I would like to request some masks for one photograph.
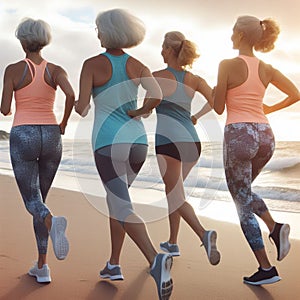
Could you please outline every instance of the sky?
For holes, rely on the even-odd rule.
[[[264,0],[253,0],[247,4],[243,1],[237,0],[220,1],[206,0],[167,1],[165,0],[144,2],[139,0],[116,1],[98,0],[53,0],[49,1],[35,0],[0,0],[0,44],[1,48],[0,61],[0,87],[2,91],[2,82],[5,68],[8,64],[24,59],[24,54],[17,39],[14,35],[16,27],[24,17],[31,17],[35,19],[42,19],[50,24],[52,31],[52,43],[43,49],[42,55],[48,60],[60,65],[66,70],[77,96],[80,71],[84,60],[105,50],[101,47],[95,31],[95,19],[98,13],[105,10],[115,8],[124,8],[136,15],[144,21],[146,28],[146,35],[144,41],[138,46],[127,51],[154,71],[165,67],[160,54],[163,37],[167,31],[178,30],[185,34],[186,38],[196,43],[200,57],[194,65],[192,71],[205,79],[212,87],[216,84],[218,65],[222,59],[234,57],[238,54],[232,47],[231,39],[232,28],[238,16],[243,15],[253,15],[261,19],[272,17],[279,23],[281,30],[275,49],[269,53],[257,53],[258,57],[269,63],[286,75],[300,88],[300,49],[299,20],[300,2],[294,0],[278,1]],[[299,128],[300,114],[300,102],[291,107],[268,116],[277,139],[282,140],[300,140],[300,131],[293,128]],[[284,95],[272,88],[268,88],[265,103],[270,104],[282,100]],[[6,117],[0,116],[0,128],[10,128],[12,117]],[[219,120],[221,128],[224,121],[225,115],[220,117],[211,111],[204,119]],[[56,109],[59,118],[63,109],[63,96],[58,93]],[[71,118],[71,122],[77,123],[80,117],[74,114]],[[69,126],[66,133],[72,136],[75,127]],[[204,104],[204,100],[199,99],[200,106]]]

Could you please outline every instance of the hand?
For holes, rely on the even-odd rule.
[[[60,123],[59,126],[61,135],[64,135],[66,126],[66,124]]]
[[[195,116],[191,116],[191,118],[193,125],[196,125],[197,123],[197,118]]]
[[[140,115],[139,110],[129,110],[128,112],[127,110],[127,115],[131,117],[131,118],[140,119]]]
[[[152,110],[150,110],[150,112],[142,115],[143,118],[147,118],[152,114]]]

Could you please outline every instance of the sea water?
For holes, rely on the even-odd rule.
[[[277,141],[276,146],[275,153],[261,173],[255,180],[253,184],[253,191],[265,199],[269,208],[273,210],[277,210],[289,212],[300,212],[300,142],[289,142]],[[229,193],[227,187],[224,174],[221,142],[202,142],[202,149],[201,156],[199,161],[185,181],[186,197],[198,202],[198,209],[204,208],[212,201],[232,201]],[[64,150],[62,160],[58,172],[59,180],[55,180],[55,185],[65,189],[76,190],[88,195],[101,196],[106,196],[96,169],[90,143],[88,140],[80,141],[68,140],[64,140],[63,143]],[[164,201],[164,187],[156,160],[153,141],[150,141],[147,159],[135,181],[132,186],[132,189],[144,190],[146,194],[155,191],[160,195],[158,199],[147,199],[150,197],[135,197],[134,201],[154,205],[161,205]],[[8,141],[0,141],[0,174],[7,174],[13,176],[9,155],[9,146]]]

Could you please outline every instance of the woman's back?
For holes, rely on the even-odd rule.
[[[27,58],[23,61],[26,63],[20,62],[12,67],[14,74],[13,81],[17,83],[15,87],[16,112],[14,118],[13,126],[31,124],[57,124],[53,109],[55,97],[55,90],[53,81],[49,70],[47,61],[43,60],[38,64]],[[18,72],[21,66],[23,66],[23,71],[19,74]]]
[[[263,111],[263,100],[266,88],[261,79],[261,74],[267,84],[268,84],[264,68],[260,66],[260,60],[254,56],[253,57],[242,55],[241,55],[232,63],[236,65],[236,70],[231,69],[228,73],[228,86],[232,86],[232,88],[228,88],[226,97],[227,115],[226,124],[244,122],[269,123]]]
[[[94,71],[94,86],[92,92],[95,105],[95,120],[93,130],[93,146],[95,150],[111,144],[120,143],[131,143],[135,142],[147,145],[147,141],[143,124],[140,120],[134,119],[127,115],[127,111],[137,109],[137,100],[138,86],[140,82],[139,72],[141,69],[142,64],[135,63],[134,59],[130,61],[130,56],[124,52],[122,55],[113,55],[106,52],[100,55],[99,63],[105,68],[100,68],[101,73],[96,74],[96,65]],[[131,79],[130,76],[135,76],[138,78]],[[99,86],[95,85],[101,82],[103,84]],[[129,70],[129,75],[127,70]]]

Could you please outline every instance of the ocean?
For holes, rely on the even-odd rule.
[[[253,183],[253,191],[262,196],[271,210],[285,212],[300,213],[300,142],[277,141],[274,155],[262,172]],[[200,211],[213,203],[232,202],[224,177],[221,142],[202,142],[202,151],[200,160],[191,172],[185,183],[186,196]],[[94,196],[104,196],[105,192],[96,170],[90,143],[86,140],[71,140],[63,139],[63,157],[53,186],[66,189],[80,191],[85,194],[88,201],[93,202]],[[166,207],[164,188],[159,172],[154,151],[154,143],[150,140],[147,160],[142,168],[131,189],[140,192],[134,193],[133,202],[157,206]],[[9,155],[9,142],[3,139],[0,143],[0,174],[13,176]]]

